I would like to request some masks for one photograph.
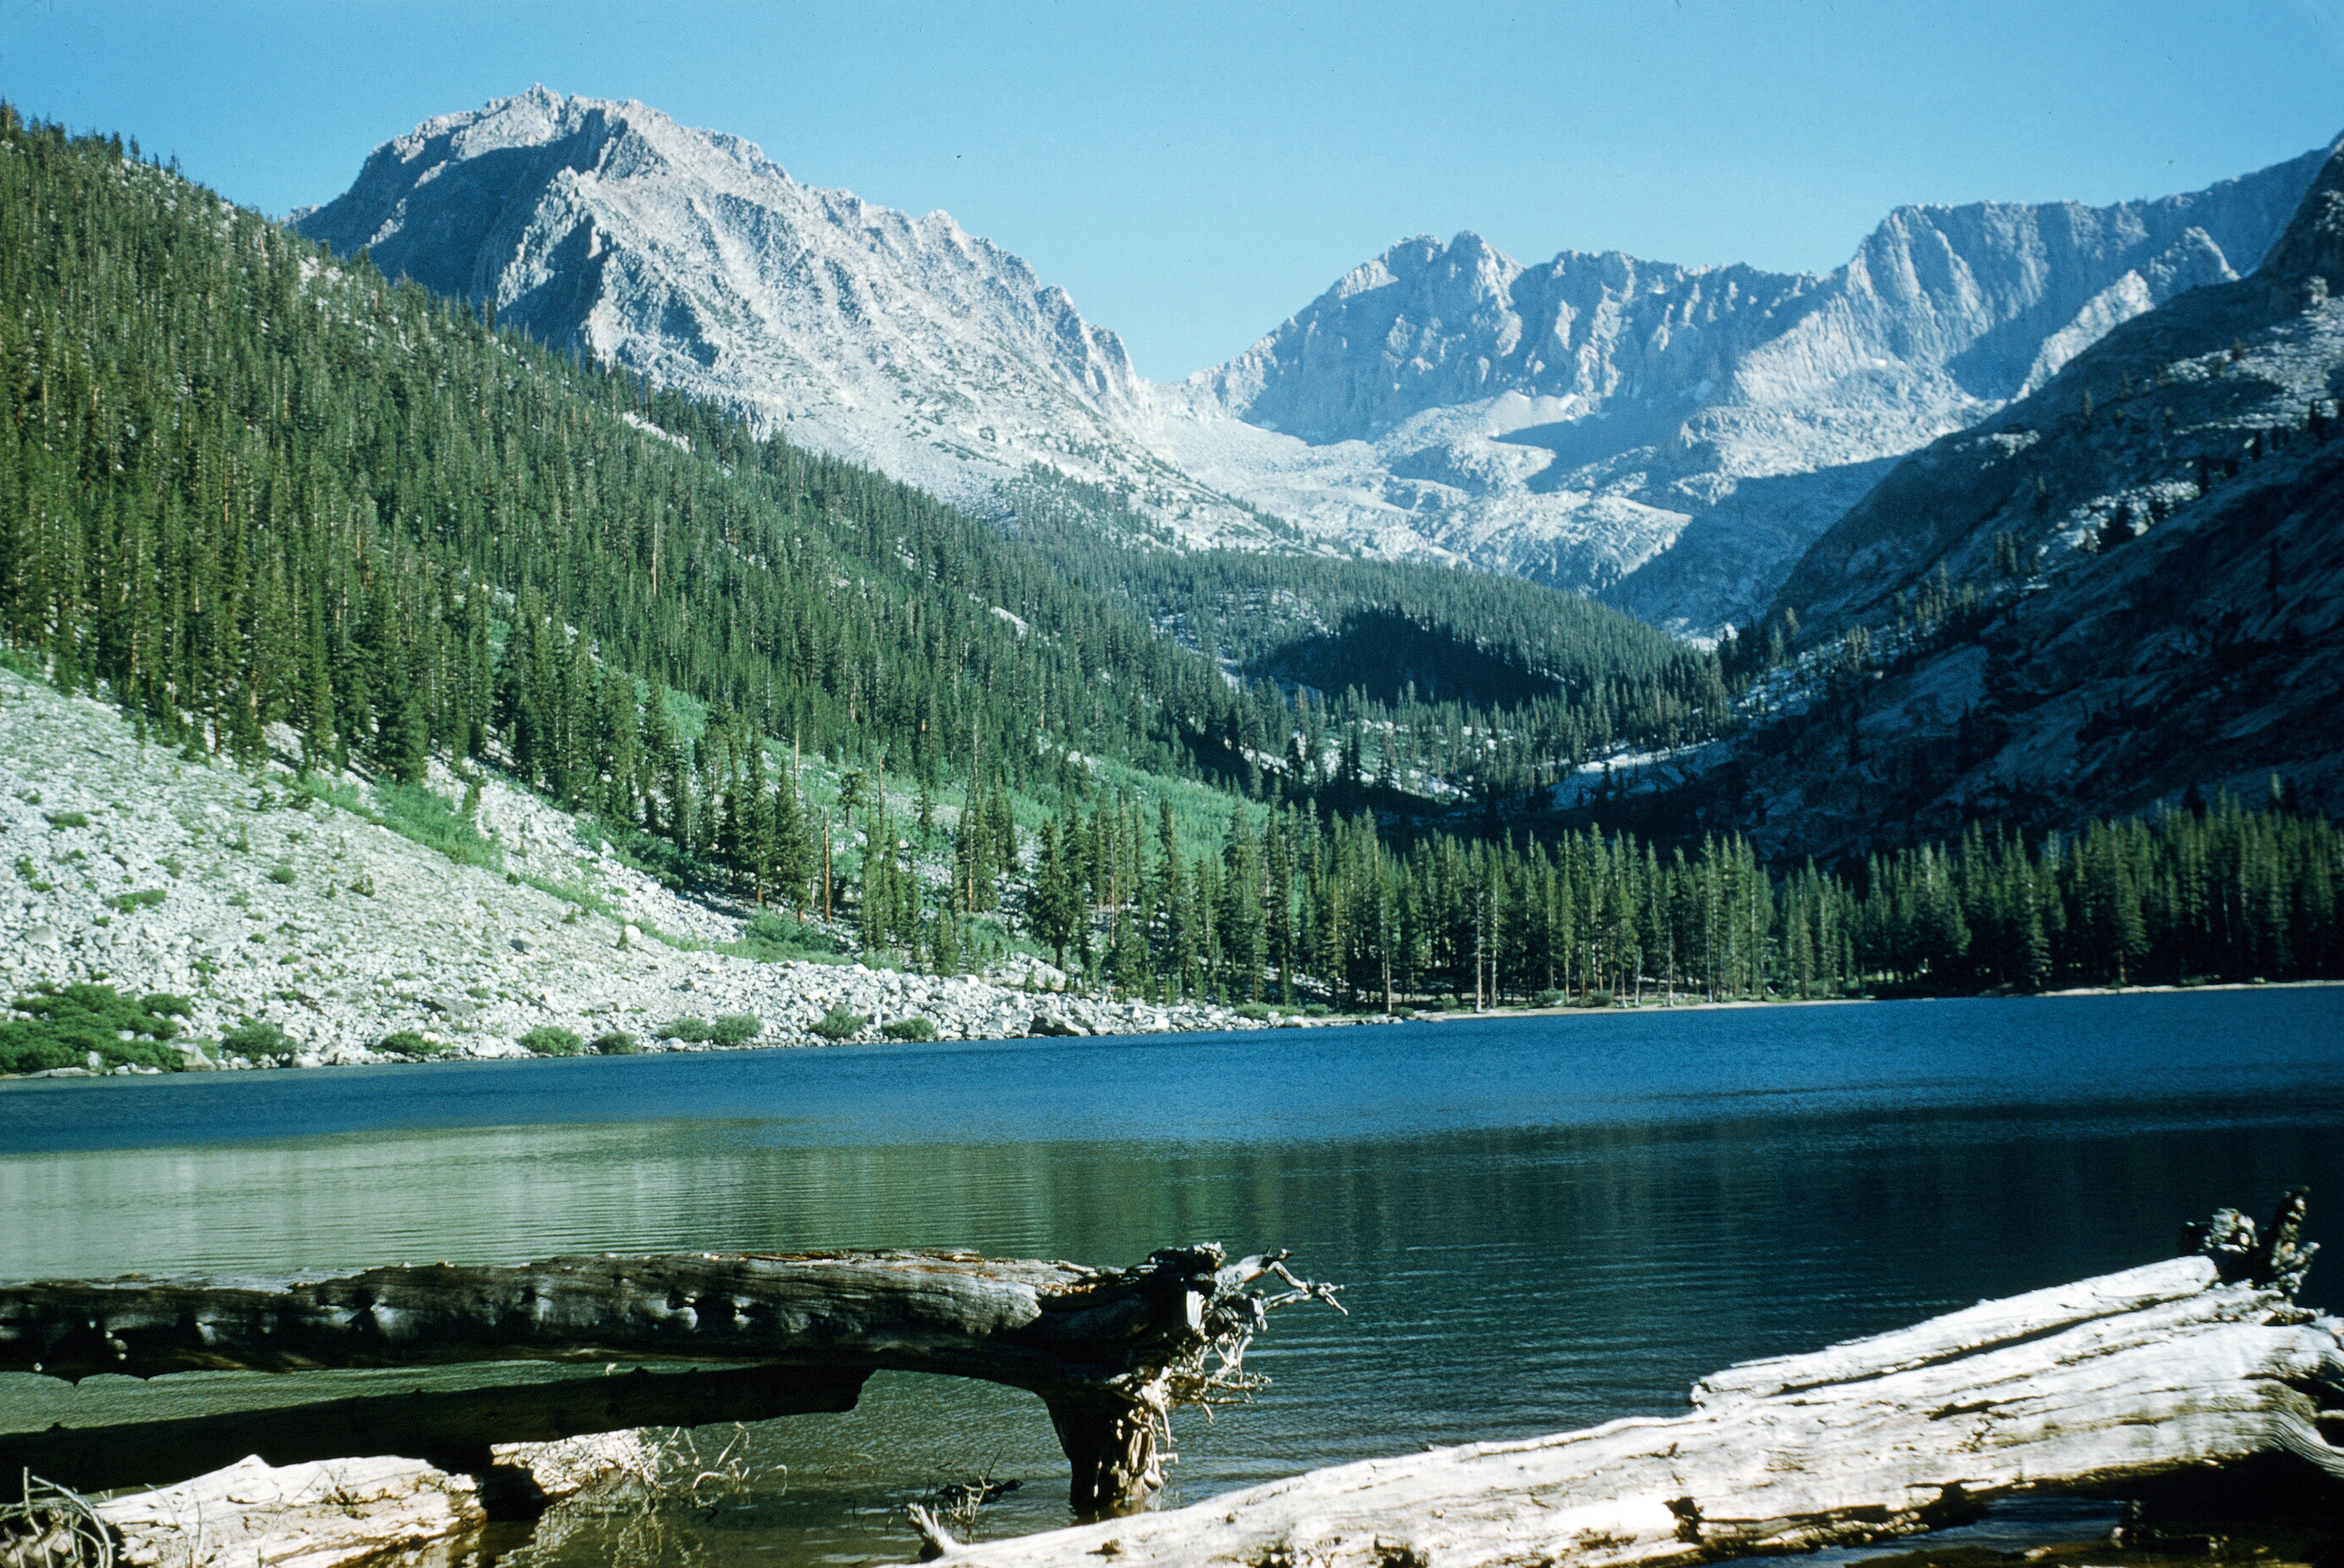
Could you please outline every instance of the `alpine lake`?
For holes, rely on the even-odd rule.
[[[2331,1245],[2305,1300],[2336,1305],[2344,1179],[2344,986],[1671,1010],[1137,1038],[1018,1040],[9,1084],[0,1090],[0,1278],[266,1273],[430,1261],[510,1262],[570,1253],[930,1247],[1127,1265],[1161,1246],[1218,1239],[1237,1252],[1287,1248],[1299,1273],[1342,1283],[1349,1318],[1308,1302],[1279,1311],[1247,1361],[1274,1381],[1249,1403],[1178,1417],[1167,1505],[1353,1458],[1681,1411],[1692,1381],[1728,1363],[1894,1328],[1955,1307],[2172,1255],[2181,1223],[2228,1205],[2262,1213],[2292,1184],[2313,1188],[2312,1235]],[[906,1562],[917,1545],[904,1507],[955,1482],[1018,1482],[975,1515],[980,1539],[1066,1523],[1066,1466],[1038,1400],[987,1384],[880,1373],[855,1411],[692,1435],[717,1481],[656,1510],[557,1511],[534,1537],[491,1543],[531,1563]],[[0,1377],[0,1431],[175,1399],[293,1399],[296,1381],[207,1374],[157,1385]],[[1987,1545],[2104,1532],[2110,1505],[2051,1501],[2002,1506],[1965,1533]]]

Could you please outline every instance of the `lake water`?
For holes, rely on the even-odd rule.
[[[1281,1312],[1248,1361],[1276,1381],[1252,1405],[1181,1421],[1172,1502],[1354,1457],[1678,1411],[1696,1377],[1729,1363],[1890,1328],[1970,1302],[2171,1255],[2180,1222],[2228,1203],[2265,1211],[2288,1184],[2312,1183],[2315,1238],[2344,1233],[2344,987],[1519,1018],[1205,1037],[999,1042],[20,1084],[0,1088],[0,1278],[330,1269],[408,1260],[515,1261],[568,1252],[933,1246],[1113,1264],[1194,1239],[1291,1250],[1301,1272],[1345,1283],[1349,1319],[1310,1305]],[[756,1430],[748,1452],[765,1479],[709,1508],[662,1519],[660,1550],[720,1562],[902,1560],[912,1542],[902,1507],[937,1484],[983,1474],[1025,1483],[982,1515],[985,1536],[1065,1522],[1065,1470],[1039,1401],[1010,1390],[882,1373],[853,1415],[794,1418]],[[539,1560],[582,1563],[645,1552],[642,1521],[612,1520],[541,1543]],[[46,1425],[58,1386],[0,1378],[0,1426]]]

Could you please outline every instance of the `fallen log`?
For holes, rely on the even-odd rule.
[[[0,1369],[76,1381],[101,1371],[146,1378],[192,1371],[307,1371],[525,1361],[750,1369],[382,1398],[108,1428],[0,1434],[0,1487],[24,1469],[76,1491],[122,1484],[126,1469],[146,1485],[194,1476],[248,1453],[279,1462],[391,1454],[474,1471],[495,1445],[655,1424],[684,1425],[853,1407],[864,1379],[880,1368],[973,1377],[1026,1389],[1043,1398],[1072,1466],[1071,1501],[1082,1515],[1138,1508],[1162,1485],[1158,1441],[1168,1409],[1241,1379],[1242,1351],[1272,1308],[1300,1298],[1333,1301],[1333,1289],[1296,1280],[1277,1253],[1230,1262],[1218,1246],[1163,1249],[1128,1270],[911,1250],[788,1256],[684,1255],[562,1259],[509,1268],[429,1265],[277,1281],[129,1279],[0,1286]],[[1267,1278],[1283,1288],[1266,1295],[1251,1288]]]
[[[2312,1478],[2344,1479],[2344,1456],[2322,1431],[2344,1435],[2344,1323],[2292,1304],[2312,1249],[2299,1240],[2304,1198],[2292,1193],[2267,1233],[2229,1210],[2195,1234],[2196,1254],[1972,1308],[1893,1333],[1731,1368],[1696,1384],[1688,1415],[1628,1421],[1525,1442],[1482,1443],[1324,1469],[1177,1510],[978,1545],[955,1545],[922,1520],[931,1555],[977,1568],[1076,1568],[1239,1564],[1254,1568],[1460,1568],[1502,1564],[1662,1565],[1877,1542],[1967,1520],[1991,1499],[2024,1492],[2133,1493],[2162,1478],[2273,1460]]]
[[[392,1552],[470,1537],[476,1540],[500,1511],[489,1483],[471,1474],[450,1473],[412,1459],[376,1457],[329,1461],[273,1468],[254,1457],[180,1484],[96,1502],[58,1488],[36,1485],[29,1497],[0,1507],[0,1568],[238,1568],[259,1563],[274,1568],[351,1568],[383,1563]],[[501,1485],[526,1485],[541,1505],[561,1501],[610,1477],[650,1472],[654,1461],[631,1435],[608,1434],[554,1444],[513,1446],[496,1454]]]

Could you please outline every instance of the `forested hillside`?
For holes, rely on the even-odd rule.
[[[288,744],[312,767],[356,761],[393,784],[423,778],[430,760],[488,764],[616,832],[667,841],[677,870],[762,903],[835,905],[872,958],[950,971],[965,960],[968,916],[1002,907],[1093,987],[1284,1002],[1771,993],[2337,973],[2337,835],[2324,821],[2229,805],[2032,845],[1983,841],[1779,881],[1739,837],[1661,846],[1622,835],[1506,836],[1507,797],[1619,743],[1666,744],[1713,734],[1727,716],[1718,662],[1600,608],[1520,583],[1325,558],[1183,554],[1081,537],[1037,485],[1011,537],[898,483],[752,435],[721,412],[562,358],[236,209],[107,138],[76,138],[0,114],[0,622],[18,661],[62,689],[106,695],[191,755],[253,763]],[[1165,785],[1174,774],[1233,785],[1217,854],[1184,849]],[[816,832],[785,756],[826,754],[840,815]],[[922,784],[918,826],[891,821],[874,771]],[[1465,789],[1479,797],[1467,838],[1434,832],[1427,815]],[[945,776],[963,785],[957,823],[930,817]],[[706,710],[695,740],[668,710],[668,691]],[[1001,786],[1020,786],[1031,824],[1021,830]]]

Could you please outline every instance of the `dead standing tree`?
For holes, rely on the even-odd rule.
[[[795,1256],[686,1255],[561,1259],[516,1267],[418,1266],[284,1281],[129,1279],[0,1286],[0,1370],[76,1380],[103,1371],[143,1378],[192,1371],[307,1371],[527,1361],[636,1365],[631,1376],[341,1400],[327,1404],[121,1426],[0,1435],[0,1475],[33,1474],[80,1491],[188,1478],[256,1454],[273,1465],[375,1454],[426,1459],[443,1470],[486,1473],[492,1446],[651,1425],[691,1425],[853,1408],[870,1372],[893,1369],[977,1378],[1028,1390],[1043,1398],[1072,1467],[1072,1505],[1086,1518],[1142,1507],[1162,1485],[1161,1445],[1169,1410],[1240,1383],[1244,1351],[1272,1309],[1302,1299],[1335,1302],[1334,1288],[1298,1280],[1277,1253],[1235,1260],[1210,1245],[1159,1250],[1134,1270],[1102,1270],[1059,1262],[988,1260],[965,1252],[879,1251]],[[642,1363],[687,1364],[692,1371],[653,1374]]]

